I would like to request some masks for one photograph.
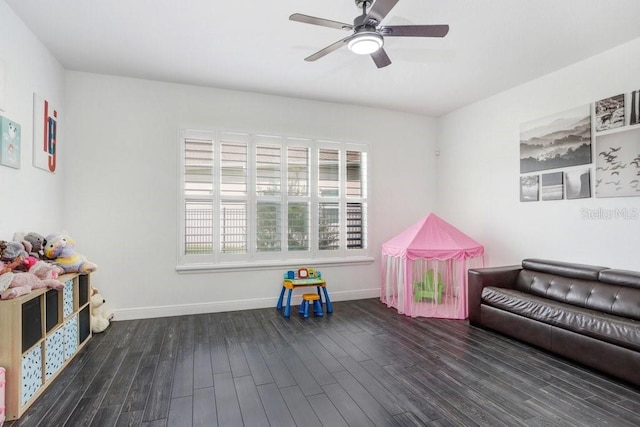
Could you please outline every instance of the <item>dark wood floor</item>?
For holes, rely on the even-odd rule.
[[[640,426],[640,390],[492,332],[470,327],[466,321],[406,318],[373,299],[335,303],[333,315],[305,320],[296,315],[284,320],[275,308],[235,312],[116,322],[104,333],[95,336],[70,365],[19,421],[4,424],[8,426],[269,426],[475,426],[556,426]]]

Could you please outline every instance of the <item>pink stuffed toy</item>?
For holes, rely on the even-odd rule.
[[[43,261],[39,261],[27,272],[14,273],[13,278],[8,288],[0,296],[3,300],[15,298],[29,293],[33,290],[45,287],[48,287],[59,290],[64,288],[64,284],[59,281],[54,279],[59,272],[58,267],[50,265]]]
[[[57,279],[60,274],[64,273],[64,270],[60,267],[54,264],[43,261],[37,261],[29,270],[29,272],[34,274],[42,280],[51,279]]]

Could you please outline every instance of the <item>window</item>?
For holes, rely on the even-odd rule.
[[[182,166],[180,173],[180,252],[179,267],[200,266],[208,268],[233,264],[244,265],[293,260],[313,262],[322,259],[346,260],[367,256],[367,145],[330,142],[275,136],[266,136],[227,132],[183,130],[180,137]]]

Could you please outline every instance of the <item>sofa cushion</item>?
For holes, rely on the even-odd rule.
[[[626,270],[612,269],[608,269],[600,272],[599,275],[599,280],[603,282],[623,286],[631,288],[640,289],[640,272]]]
[[[524,269],[519,272],[514,288],[522,292],[572,305],[632,319],[640,320],[640,291],[631,287],[597,281],[579,279],[560,276],[553,274]]]
[[[640,321],[629,319],[544,298],[516,290],[493,287],[485,287],[482,292],[482,300],[484,304],[562,328],[634,350],[640,352]]]
[[[525,269],[572,278],[587,280],[598,280],[600,271],[607,269],[607,267],[595,266],[557,261],[536,259],[524,259],[521,266]]]

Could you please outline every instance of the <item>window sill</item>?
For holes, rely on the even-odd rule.
[[[243,262],[216,264],[205,263],[180,265],[176,266],[176,271],[181,274],[186,273],[227,272],[278,269],[291,269],[306,266],[310,267],[325,266],[334,266],[372,264],[375,258],[368,256],[361,257],[339,258],[327,258],[310,260],[285,260],[271,261]]]

